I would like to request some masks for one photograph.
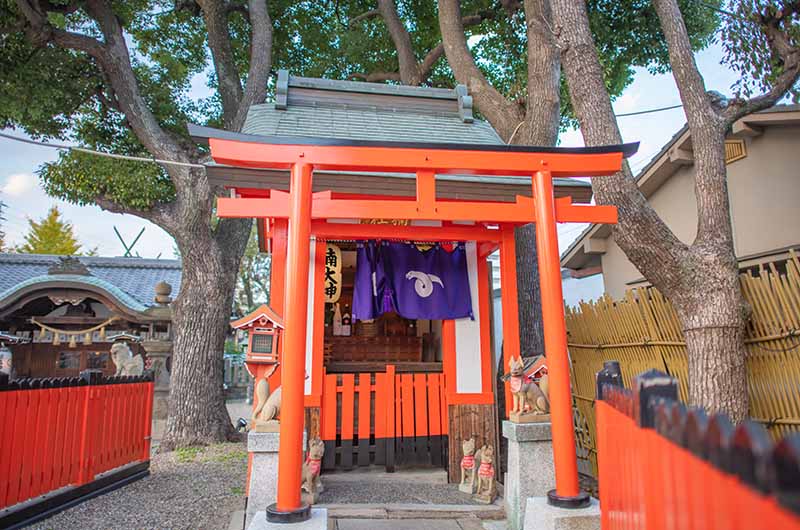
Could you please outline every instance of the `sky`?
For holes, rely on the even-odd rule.
[[[36,172],[38,167],[57,158],[57,150],[0,138],[0,198],[6,205],[0,226],[6,234],[6,245],[12,247],[22,243],[28,228],[28,219],[38,220],[44,216],[52,205],[57,205],[66,220],[72,223],[78,240],[87,249],[96,248],[100,256],[122,256],[125,250],[114,231],[115,226],[129,245],[143,227],[144,232],[134,249],[134,253],[149,258],[173,258],[175,245],[171,237],[160,228],[147,221],[131,215],[112,214],[94,206],[78,206],[47,196],[40,185]],[[639,152],[630,160],[635,173],[643,167],[686,121],[682,108],[657,113],[618,118],[624,142],[641,141]],[[620,114],[681,104],[672,74],[652,75],[644,69],[637,69],[633,82],[614,103],[615,113]],[[719,63],[723,53],[717,45],[697,53],[697,63],[705,79],[707,89],[727,94],[736,78],[735,74]],[[587,225],[582,224],[559,225],[559,246],[563,252]],[[583,142],[579,130],[563,132],[560,139],[562,146],[581,146]],[[205,82],[199,77],[193,85],[193,95],[204,96]],[[21,134],[6,130],[9,134]]]

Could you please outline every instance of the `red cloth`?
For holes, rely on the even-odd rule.
[[[475,459],[474,455],[467,455],[462,458],[461,465],[462,469],[470,469],[474,468]]]
[[[321,459],[311,459],[309,456],[306,461],[313,475],[319,475],[321,470]]]
[[[494,471],[492,463],[481,463],[480,467],[478,472],[479,476],[487,478],[488,477],[494,477]]]

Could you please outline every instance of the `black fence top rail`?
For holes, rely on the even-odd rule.
[[[155,379],[152,371],[148,370],[141,376],[104,376],[100,370],[84,370],[76,377],[25,378],[9,379],[8,375],[0,372],[0,391],[29,390],[95,385],[109,385],[151,382]]]
[[[597,398],[634,420],[639,427],[653,429],[662,436],[723,472],[738,477],[741,481],[762,494],[774,496],[782,506],[800,515],[800,433],[791,433],[775,444],[762,424],[747,419],[736,427],[726,414],[708,414],[702,408],[689,407],[678,401],[677,380],[662,372],[651,370],[635,377],[632,390],[624,388],[617,361],[607,361],[597,376]]]

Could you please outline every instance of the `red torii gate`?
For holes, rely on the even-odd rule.
[[[311,236],[360,238],[457,239],[498,242],[501,249],[501,278],[515,277],[515,262],[502,258],[503,249],[513,249],[513,230],[502,228],[535,222],[540,279],[545,348],[550,378],[550,395],[556,488],[547,495],[552,505],[575,508],[587,504],[589,496],[581,492],[578,481],[563,300],[556,222],[616,223],[617,214],[615,206],[574,206],[569,198],[554,199],[552,177],[603,176],[619,172],[622,160],[636,152],[638,144],[581,148],[557,148],[360,141],[294,137],[274,137],[240,134],[190,125],[190,134],[199,141],[208,141],[215,162],[236,167],[290,170],[290,192],[271,190],[268,197],[218,198],[217,213],[219,217],[287,218],[289,222],[286,288],[284,317],[286,324],[282,373],[282,398],[277,503],[266,510],[269,520],[286,522],[306,519],[310,508],[301,504],[300,490],[304,420],[304,359],[308,296],[309,249]],[[416,175],[416,198],[411,200],[338,197],[330,192],[312,193],[313,170],[412,173]],[[468,174],[532,177],[533,198],[517,197],[514,203],[443,200],[436,199],[436,174]],[[466,221],[498,224],[501,229],[492,229],[484,225],[433,227],[327,223],[327,219],[388,219]],[[510,297],[516,302],[516,286],[511,293],[503,292],[503,316],[514,321],[503,328],[517,330],[516,312],[505,303]],[[518,334],[505,337],[505,363],[519,351]]]

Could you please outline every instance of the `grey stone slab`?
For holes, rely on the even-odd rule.
[[[548,441],[552,440],[551,426],[551,422],[529,423],[516,423],[506,420],[502,424],[502,430],[503,436],[511,441],[525,442],[526,441]]]
[[[461,530],[459,524],[454,520],[430,519],[383,520],[368,520],[346,519],[338,519],[337,524],[338,530]]]
[[[600,509],[599,502],[592,497],[590,507],[580,509],[571,509],[557,508],[548,504],[546,497],[532,497],[527,500],[524,530],[600,530]]]
[[[327,530],[328,526],[328,520],[327,511],[323,508],[312,508],[310,519],[301,523],[283,524],[270,523],[266,519],[266,511],[258,511],[253,518],[247,530]]]
[[[503,433],[508,439],[508,466],[504,494],[504,501],[510,530],[520,530],[524,527],[525,513],[525,502],[530,497],[546,496],[547,492],[554,487],[555,482],[552,443],[550,436],[550,424],[516,424],[507,421],[503,423]]]
[[[277,492],[279,433],[258,433],[251,431],[248,435],[248,449],[252,454],[252,466],[250,475],[249,498],[247,510],[248,518],[258,511],[265,510],[267,506],[275,502]],[[302,443],[305,447],[305,432]],[[302,452],[302,448],[297,449]]]

